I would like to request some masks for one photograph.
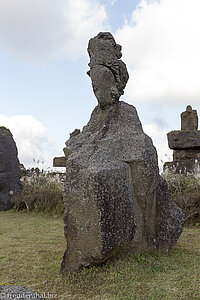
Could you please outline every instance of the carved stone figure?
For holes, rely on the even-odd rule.
[[[88,51],[90,58],[90,71],[88,71],[88,75],[91,77],[93,89],[95,95],[101,108],[103,109],[112,104],[116,103],[124,92],[125,87],[129,77],[125,63],[119,59],[122,57],[121,50],[121,46],[116,43],[112,35],[108,32],[101,32],[95,37],[89,40]]]
[[[65,225],[64,229],[67,242],[67,248],[64,255],[60,271],[67,273],[76,271],[82,267],[103,262],[117,253],[153,250],[168,251],[176,242],[182,231],[184,219],[183,213],[171,199],[165,180],[160,177],[156,150],[153,145],[152,141],[144,132],[135,107],[119,100],[128,78],[128,74],[124,63],[119,60],[121,48],[115,42],[111,34],[107,33],[101,33],[89,41],[90,65],[90,74],[94,91],[99,104],[93,111],[89,122],[78,135],[74,135],[67,141],[64,151],[66,158],[66,180],[64,186],[64,200],[65,206],[64,221]]]
[[[181,113],[181,130],[185,130],[196,131],[198,128],[198,117],[197,112],[196,110],[192,110],[192,107],[189,105],[188,105],[185,112]]]

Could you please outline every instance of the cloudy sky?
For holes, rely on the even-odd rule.
[[[152,137],[159,154],[159,160],[168,160],[172,154],[167,145],[166,133],[172,130],[180,129],[180,114],[189,103],[200,113],[199,101],[200,97],[200,20],[199,16],[200,6],[200,0],[23,0],[0,0],[0,96],[1,102],[0,125],[8,127],[12,132],[18,147],[20,161],[27,167],[34,166],[33,159],[44,163],[45,167],[52,167],[52,157],[63,155],[62,149],[71,132],[76,128],[82,128],[87,122],[93,109],[97,103],[92,91],[90,79],[86,74],[88,67],[88,60],[87,48],[88,40],[102,31],[109,31],[114,35],[117,42],[122,45],[123,61],[126,63],[130,77],[124,96],[120,99],[134,105],[137,109],[145,132]]]

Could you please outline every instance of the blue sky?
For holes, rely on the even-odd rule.
[[[115,37],[117,42],[122,45],[123,60],[126,64],[129,72],[130,78],[124,95],[121,99],[136,106],[145,131],[152,137],[161,159],[165,160],[172,154],[167,146],[166,135],[168,131],[180,128],[180,114],[189,103],[199,112],[200,87],[199,83],[200,57],[200,36],[199,30],[200,22],[198,16],[200,5],[199,0],[145,0],[141,1],[123,0],[0,0],[0,95],[1,103],[0,122],[2,126],[7,126],[12,131],[18,147],[20,161],[28,167],[33,165],[33,158],[45,162],[45,166],[51,166],[52,157],[63,155],[62,149],[71,132],[76,128],[82,128],[87,122],[93,109],[97,103],[92,91],[90,79],[86,74],[89,60],[87,53],[87,46],[88,40],[100,31],[110,31]]]

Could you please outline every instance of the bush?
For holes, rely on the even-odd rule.
[[[178,174],[176,175],[170,176],[166,178],[165,178],[168,184],[168,187],[171,193],[171,195],[175,203],[184,211],[185,215],[185,221],[186,221],[190,223],[195,221],[196,222],[200,222],[200,178],[197,178],[193,176],[180,175]]]
[[[42,173],[33,173],[33,176],[22,177],[22,187],[23,185],[22,193],[17,195],[13,197],[12,201],[15,205],[15,210],[20,210],[27,209],[28,212],[32,211],[36,211],[50,213],[63,214],[64,208],[63,201],[63,197],[62,193],[63,185],[58,176],[53,176],[53,177],[48,174]]]

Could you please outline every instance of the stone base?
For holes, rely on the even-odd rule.
[[[184,149],[182,150],[174,150],[173,155],[173,161],[188,160],[200,160],[200,149]]]
[[[183,160],[178,160],[171,162],[166,162],[163,167],[163,172],[165,175],[172,174],[183,174],[187,175],[192,174],[197,177],[200,176],[200,160],[190,159],[185,159]]]
[[[198,149],[183,149],[181,150],[174,150],[173,155],[173,161],[171,162],[166,162],[163,167],[163,172],[166,176],[168,174],[166,173],[177,174],[186,174],[184,175],[192,174],[195,176],[200,176],[200,150]]]
[[[66,155],[66,180],[64,184],[64,202],[65,206],[64,221],[65,225],[64,230],[67,243],[67,248],[64,255],[60,271],[66,273],[74,272],[83,267],[104,262],[116,253],[148,251],[160,251],[167,252],[176,242],[182,231],[184,219],[184,215],[172,200],[165,181],[159,174],[157,154],[150,138],[144,133],[135,108],[121,101],[103,110],[98,106],[94,109],[89,122],[78,135],[71,137],[66,143],[66,147],[64,151]]]
[[[178,150],[183,149],[199,149],[200,151],[200,131],[180,130],[178,131],[172,131],[167,134],[168,140],[168,144],[170,149]]]

